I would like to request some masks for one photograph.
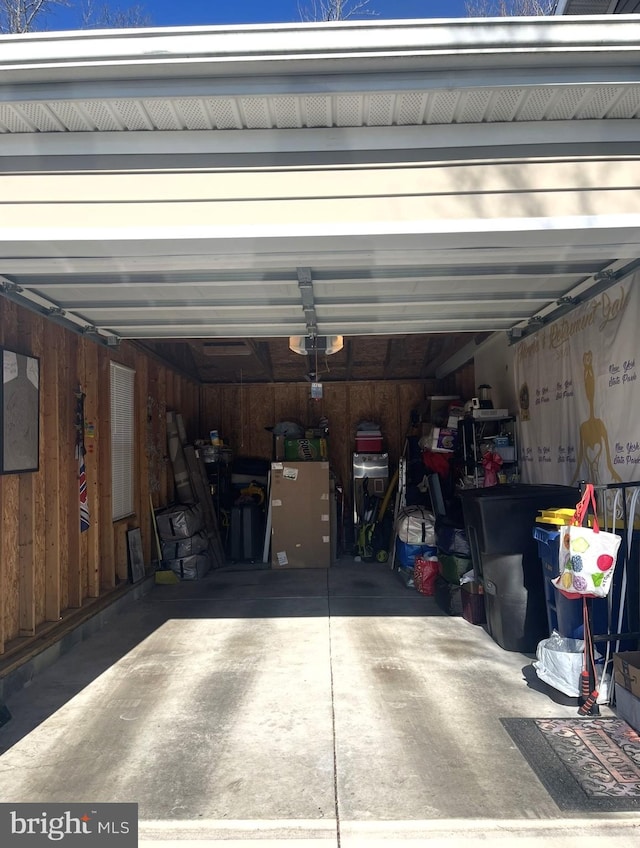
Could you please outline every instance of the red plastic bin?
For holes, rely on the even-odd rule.
[[[356,435],[356,452],[373,452],[371,453],[381,452],[383,448],[383,440],[382,436],[372,436]]]

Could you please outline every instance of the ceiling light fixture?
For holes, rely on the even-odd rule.
[[[301,355],[307,355],[317,353],[328,355],[334,354],[340,351],[343,347],[344,343],[343,336],[339,335],[333,335],[331,336],[293,336],[289,337],[289,348],[294,352]]]

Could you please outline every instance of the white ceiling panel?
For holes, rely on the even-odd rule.
[[[0,37],[0,215],[0,287],[4,294],[106,339],[269,338],[307,333],[355,335],[519,331],[570,306],[633,266],[640,253],[640,212],[633,200],[640,191],[640,23],[617,15],[608,19],[481,20],[313,24]]]

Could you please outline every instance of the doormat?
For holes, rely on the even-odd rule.
[[[631,811],[640,809],[640,736],[624,720],[616,718],[585,718],[552,719],[501,719],[502,724],[557,805],[562,810],[591,811]]]

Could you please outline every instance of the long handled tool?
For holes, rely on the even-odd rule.
[[[374,558],[379,562],[387,562],[389,555],[389,550],[394,541],[392,537],[393,535],[393,518],[391,518],[391,527],[388,526],[388,513],[390,502],[398,482],[399,474],[397,469],[393,475],[388,485],[384,496],[379,504],[371,532],[371,546]]]
[[[584,646],[584,663],[580,681],[580,705],[578,711],[579,715],[600,715],[597,700],[599,693],[592,635],[591,609],[588,598],[583,596],[583,624]]]

